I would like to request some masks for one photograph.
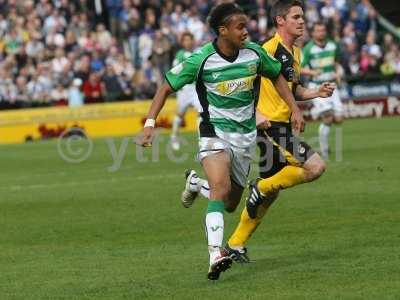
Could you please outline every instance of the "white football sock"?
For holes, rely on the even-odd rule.
[[[179,116],[175,116],[173,122],[172,127],[172,131],[171,135],[172,137],[176,137],[178,134],[178,132],[182,122],[182,120]]]
[[[224,229],[224,224],[223,213],[216,211],[208,212],[206,216],[206,231],[208,243],[208,248],[210,256],[210,264],[212,264],[219,255],[220,257],[220,247],[222,246]]]
[[[323,123],[321,123],[319,127],[319,138],[320,148],[322,156],[326,158],[328,157],[329,145],[329,141],[330,125],[327,125]]]

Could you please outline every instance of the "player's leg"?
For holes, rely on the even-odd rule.
[[[319,177],[325,170],[325,163],[323,160],[309,145],[293,135],[290,127],[286,127],[286,133],[282,132],[277,132],[276,128],[267,131],[268,136],[273,144],[280,150],[286,161],[286,165],[278,172],[272,176],[259,180],[250,191],[250,196],[249,198],[254,200],[255,206],[259,205],[263,198],[275,193],[280,190],[288,188],[303,183],[312,181]],[[254,218],[257,216],[248,209],[250,217]],[[281,131],[282,127],[278,130]]]
[[[180,144],[178,134],[179,136],[179,130],[182,124],[183,120],[184,117],[187,110],[190,105],[186,98],[186,94],[183,89],[182,91],[177,92],[177,112],[173,120],[172,127],[170,142],[171,140],[171,146],[173,150],[178,151],[180,148]]]
[[[332,100],[334,116],[334,123],[337,124],[341,124],[343,121],[344,113],[344,109],[343,104],[340,98],[339,92],[336,90],[335,90],[332,95]]]
[[[278,193],[269,195],[261,201],[261,205],[255,205],[249,201],[249,197],[246,201],[246,206],[242,211],[239,223],[228,241],[226,248],[228,252],[235,261],[244,263],[250,261],[245,246],[246,243],[261,222],[262,217],[266,214],[267,210],[277,197]],[[261,178],[267,178],[274,175],[286,166],[286,161],[277,146],[273,144],[268,140],[265,132],[259,130],[258,133],[257,144],[260,150],[259,169]],[[249,210],[254,217],[252,219],[249,215]]]
[[[262,196],[266,196],[277,191],[295,186],[306,182],[310,182],[318,178],[322,175],[326,168],[326,164],[319,154],[313,151],[310,154],[307,158],[305,162],[300,164],[296,163],[290,163],[286,166],[283,169],[273,176],[259,181],[257,186]],[[301,146],[302,148],[305,146]]]
[[[279,192],[268,195],[261,204],[257,207],[256,212],[256,217],[252,219],[249,215],[246,206],[243,210],[241,214],[239,223],[235,229],[234,233],[230,237],[226,246],[227,251],[233,260],[240,263],[246,263],[251,262],[247,252],[246,244],[258,227],[269,208],[272,204],[277,198]]]
[[[273,164],[279,164],[280,166],[284,165],[281,169],[272,176],[259,180],[256,186],[261,196],[266,196],[279,190],[284,189],[306,182],[306,172],[302,166],[302,165],[314,152],[309,145],[293,135],[290,124],[279,124],[267,130],[267,139],[279,150],[280,154],[279,160],[277,163],[275,158]],[[250,211],[250,216],[252,216]]]
[[[227,212],[234,212],[239,204],[242,197],[243,192],[247,185],[248,181],[248,177],[250,170],[251,163],[252,159],[251,154],[251,148],[241,148],[230,145],[230,153],[231,168],[230,173],[231,187],[231,191],[229,195],[228,199],[225,204],[225,208]]]
[[[329,136],[334,118],[332,110],[331,110],[324,112],[321,118],[321,123],[318,130],[319,136],[320,153],[324,159],[328,159],[329,155]]]
[[[343,106],[339,94],[339,93],[336,89],[330,98],[325,100],[327,104],[325,105],[326,109],[322,116],[322,122],[319,128],[319,136],[320,150],[321,154],[324,159],[328,159],[329,155],[329,136],[333,123],[340,124],[343,119]]]
[[[205,221],[205,228],[207,237],[210,262],[210,265],[208,273],[208,278],[212,280],[218,279],[220,274],[231,266],[232,261],[222,248],[224,229],[224,219],[223,215],[225,208],[225,203],[229,203],[229,197],[231,192],[230,169],[230,159],[229,154],[225,151],[220,151],[216,153],[210,153],[202,159],[202,165],[208,181],[210,189],[210,194]]]
[[[210,189],[207,180],[199,177],[195,170],[190,169],[185,171],[185,179],[186,177],[185,187],[181,195],[181,202],[184,207],[187,208],[191,207],[199,193],[207,199],[210,199]]]
[[[259,132],[260,162],[260,175],[263,179],[259,180],[250,186],[250,194],[246,201],[246,207],[242,212],[240,221],[235,231],[229,240],[227,249],[233,259],[240,262],[248,262],[245,245],[255,231],[271,205],[277,198],[280,189],[284,189],[302,183],[314,180],[322,174],[325,168],[324,162],[317,153],[314,152],[309,145],[299,140],[288,131],[286,134],[277,128],[272,128],[267,131],[268,135]],[[267,164],[272,161],[271,165]]]
[[[315,152],[302,164],[302,168],[304,169],[304,182],[310,182],[315,180],[321,176],[324,172],[326,168],[326,164],[325,162],[319,154]]]
[[[333,121],[333,96],[327,98],[317,98],[313,100],[313,106],[312,111],[313,117],[321,119],[321,122],[318,131],[320,150],[321,155],[326,159],[328,158],[329,150],[329,136],[331,128]]]

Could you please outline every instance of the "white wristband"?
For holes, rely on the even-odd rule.
[[[145,127],[153,127],[154,129],[155,125],[155,119],[146,119],[144,126]]]

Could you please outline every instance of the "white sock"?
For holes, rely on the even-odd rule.
[[[329,144],[328,139],[329,141],[330,126],[323,123],[321,123],[319,127],[319,137],[320,149],[323,156],[328,156]]]
[[[208,243],[208,248],[210,256],[210,264],[212,264],[219,255],[220,257],[220,247],[222,246],[224,229],[224,224],[223,213],[214,211],[215,212],[208,212],[206,216],[206,231]]]
[[[213,264],[218,257],[221,256],[220,247],[216,246],[208,246],[209,255],[209,259],[210,265]]]
[[[174,137],[176,137],[178,135],[179,127],[181,126],[182,120],[179,116],[175,116],[173,121],[172,128],[172,132],[171,136]]]

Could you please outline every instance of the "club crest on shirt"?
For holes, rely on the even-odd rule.
[[[251,64],[250,62],[247,66],[249,72],[252,73],[256,73],[257,71],[257,64],[253,62]]]

